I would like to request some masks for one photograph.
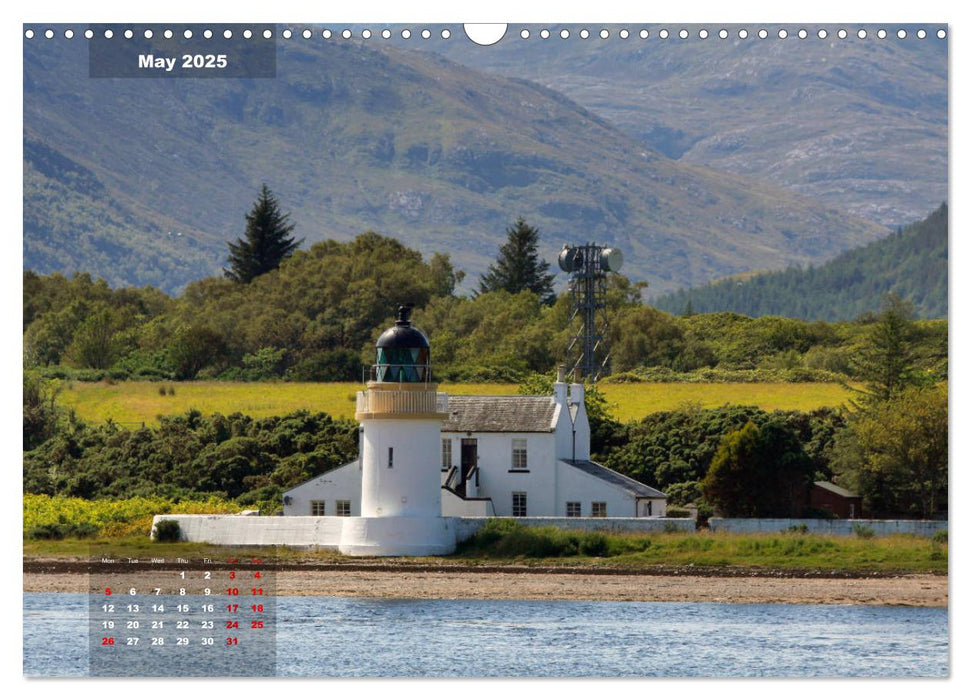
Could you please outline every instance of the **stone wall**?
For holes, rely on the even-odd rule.
[[[193,515],[174,514],[154,516],[153,527],[160,520],[176,520],[179,524],[183,541],[204,542],[219,545],[236,545],[317,547],[324,549],[337,549],[340,543],[344,518],[333,516],[320,517],[306,516],[287,516]]]
[[[286,516],[194,515],[171,514],[154,516],[153,526],[160,520],[174,520],[178,522],[184,541],[205,542],[218,545],[229,545],[314,547],[324,549],[338,549],[345,518],[333,516],[316,517],[310,516]],[[551,526],[572,530],[645,533],[666,531],[672,529],[688,532],[694,531],[694,520],[690,518],[577,518],[536,517],[515,519],[526,526]],[[456,532],[456,539],[459,543],[470,537],[492,518],[482,517],[450,517]]]
[[[527,527],[552,526],[566,530],[598,531],[624,533],[651,533],[664,532],[673,529],[685,532],[694,532],[696,522],[690,518],[582,518],[550,517],[527,517],[513,519]],[[466,518],[456,518],[456,538],[459,543],[466,540],[493,518]]]
[[[856,535],[855,527],[873,529],[874,536],[884,536],[894,534],[906,534],[930,537],[939,530],[947,530],[948,521],[835,519],[769,519],[747,518],[723,518],[713,517],[708,520],[711,532],[748,533],[776,533],[805,524],[809,532],[821,534],[844,535]]]

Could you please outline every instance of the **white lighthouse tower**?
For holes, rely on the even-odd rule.
[[[437,384],[431,382],[430,345],[424,334],[409,322],[411,306],[401,306],[394,326],[380,336],[376,345],[376,358],[366,390],[358,393],[355,417],[361,424],[360,464],[362,473],[361,516],[344,519],[339,549],[343,554],[362,556],[417,556],[447,554],[455,549],[455,533],[447,518],[441,517],[441,477],[438,459],[441,448],[441,424],[448,417],[447,394],[437,392]]]

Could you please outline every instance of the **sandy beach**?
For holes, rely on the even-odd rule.
[[[417,565],[358,567],[301,567],[297,565],[276,570],[273,586],[278,595],[308,595],[374,598],[564,600],[840,604],[945,607],[948,603],[948,577],[939,575],[920,574],[892,576],[884,574],[832,577],[820,574],[792,576],[782,571],[776,575],[747,575],[743,572],[707,572],[703,575],[641,572],[573,571],[566,567],[527,570],[522,567],[492,567],[488,572],[455,567],[455,571]],[[93,578],[78,566],[63,562],[46,565],[25,561],[24,592],[89,592]],[[156,585],[164,571],[97,572],[97,583],[116,581],[116,586],[150,587]]]

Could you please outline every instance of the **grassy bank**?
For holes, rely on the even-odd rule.
[[[617,534],[566,531],[553,528],[528,528],[506,518],[489,523],[453,555],[440,560],[420,559],[413,563],[429,565],[439,561],[445,563],[592,566],[633,570],[657,567],[736,567],[794,571],[947,573],[947,541],[943,542],[911,536],[861,538],[789,533],[747,535],[700,533]],[[165,499],[127,499],[123,501],[90,501],[27,495],[24,503],[24,555],[30,557],[150,556],[225,557],[229,551],[235,555],[258,554],[284,560],[345,560],[333,551],[314,551],[303,548],[227,548],[197,543],[163,543],[148,540],[153,513],[238,512],[240,506],[228,501],[174,503]],[[37,532],[51,534],[50,526],[65,528],[60,537],[36,537]],[[88,526],[89,538],[71,535],[77,525]]]
[[[169,513],[199,514],[206,513],[238,513],[245,508],[234,502],[213,497],[203,501],[191,500],[176,501],[160,497],[137,497],[115,500],[88,500],[77,498],[31,494],[25,494],[23,498],[23,530],[25,538],[32,540],[59,540],[74,538],[131,538],[146,537],[150,531],[154,515]]]
[[[749,567],[792,570],[860,571],[865,570],[919,573],[947,573],[947,543],[924,538],[898,535],[884,537],[845,537],[788,532],[756,534],[696,533],[622,534],[566,531],[551,527],[528,528],[510,520],[498,520],[489,523],[460,547],[456,556],[475,559],[502,560],[534,559],[579,561],[594,558],[615,565],[634,568],[650,566]]]
[[[255,417],[282,415],[301,409],[325,412],[335,417],[353,417],[356,392],[363,386],[356,383],[304,383],[148,382],[88,383],[63,383],[59,400],[62,405],[73,408],[82,419],[98,422],[109,420],[125,425],[156,424],[158,415],[179,414],[193,408],[205,414],[239,412]],[[697,404],[704,408],[733,404],[755,405],[767,410],[782,409],[806,410],[843,404],[850,395],[846,388],[834,383],[638,383],[634,384],[601,384],[599,388],[606,397],[615,418],[622,421],[641,418],[653,412],[675,409],[686,403]],[[515,394],[517,387],[511,384],[442,384],[440,390],[455,394]]]

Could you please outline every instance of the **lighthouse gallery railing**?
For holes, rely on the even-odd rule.
[[[357,392],[356,405],[356,413],[384,413],[417,414],[448,413],[448,402],[446,393],[435,393],[427,391],[370,389],[372,390]]]

